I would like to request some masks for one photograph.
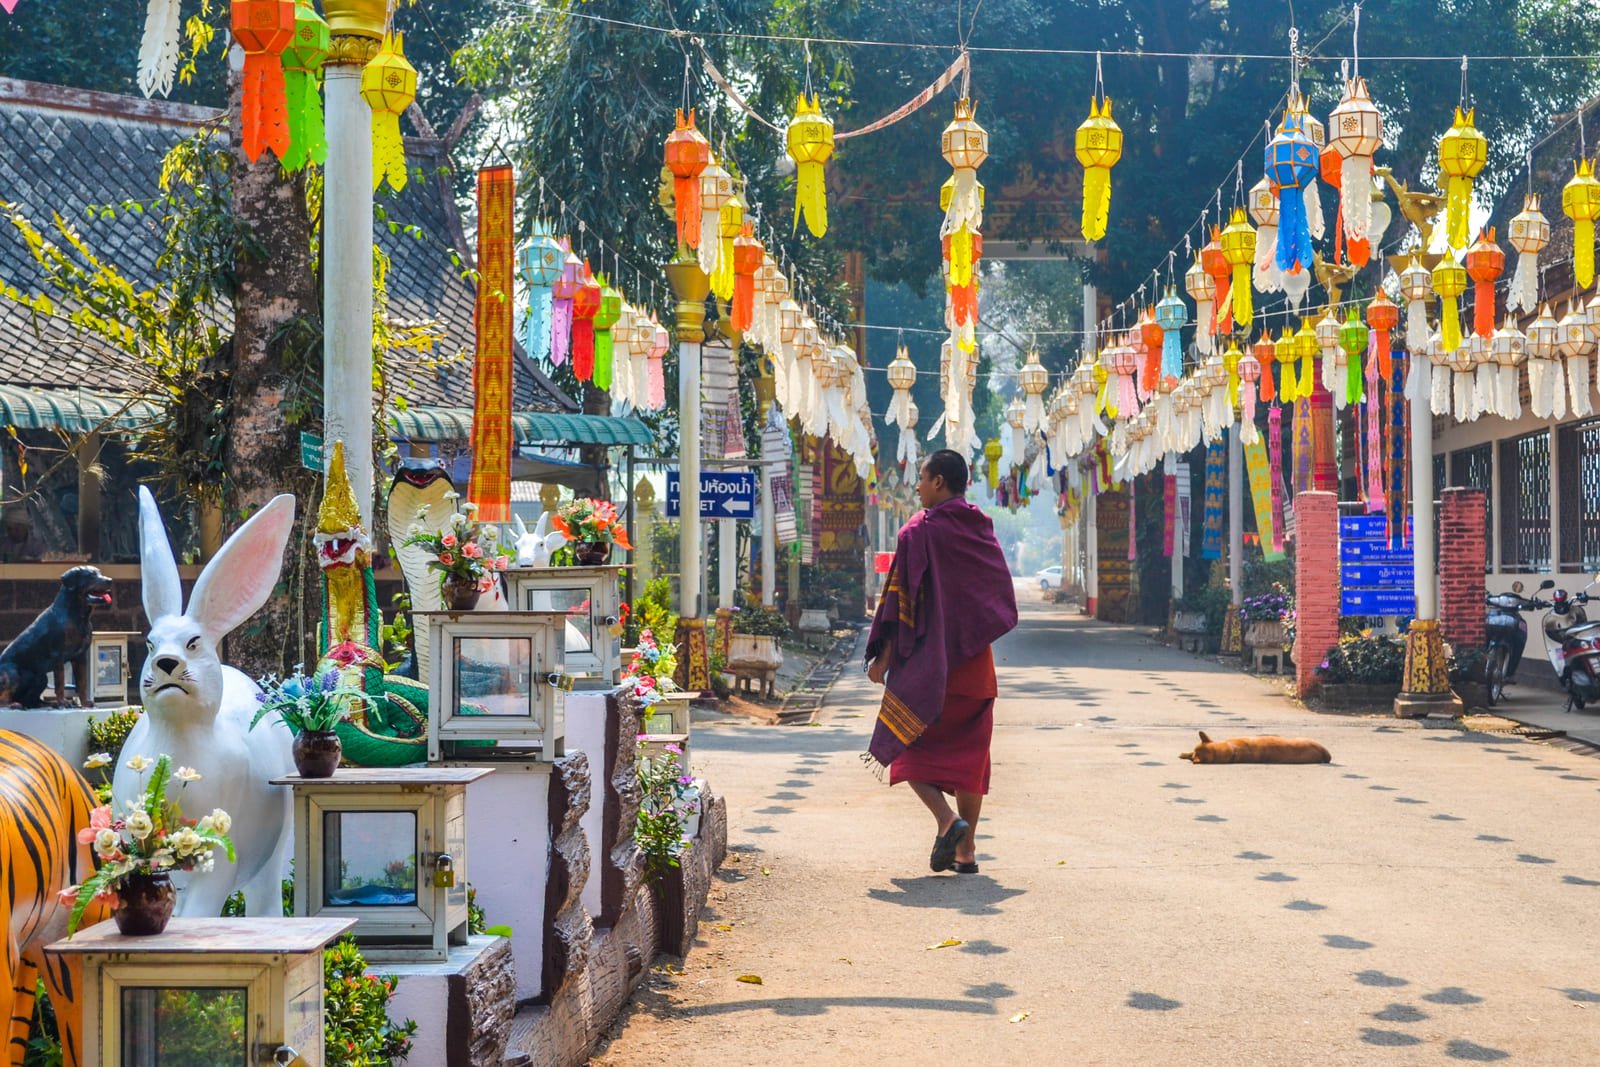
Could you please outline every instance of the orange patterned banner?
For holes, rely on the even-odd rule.
[[[475,312],[476,346],[474,370],[475,407],[472,428],[472,465],[467,499],[478,506],[477,519],[490,523],[510,521],[510,483],[513,442],[511,421],[514,233],[514,176],[509,164],[482,168],[478,177],[478,294]]]

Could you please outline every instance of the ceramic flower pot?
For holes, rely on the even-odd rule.
[[[442,584],[442,590],[446,608],[452,611],[469,611],[475,609],[481,595],[477,582],[470,578],[452,574],[446,576]]]
[[[321,779],[332,777],[339,764],[342,754],[342,745],[338,734],[332,731],[304,731],[294,738],[292,753],[297,770],[302,778]]]
[[[591,542],[579,541],[572,544],[574,559],[579,566],[598,566],[605,565],[609,561],[612,548],[612,542]]]
[[[127,936],[152,936],[162,933],[170,921],[176,902],[176,890],[168,874],[129,874],[117,891],[119,903],[112,915],[120,932]]]

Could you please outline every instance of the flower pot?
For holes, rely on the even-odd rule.
[[[475,609],[481,595],[477,582],[470,578],[452,574],[446,576],[442,584],[442,590],[446,608],[452,611],[469,611]]]
[[[826,610],[821,608],[801,608],[797,629],[807,632],[816,633],[829,632],[832,627]]]
[[[572,544],[573,557],[579,566],[601,566],[609,562],[612,548],[612,542],[593,542],[579,541]]]
[[[784,664],[783,655],[777,638],[770,635],[755,635],[734,633],[731,637],[727,664],[730,669],[776,670]]]
[[[294,738],[292,753],[297,770],[302,778],[323,779],[332,777],[341,760],[342,746],[338,734],[332,731],[304,731]]]
[[[120,932],[127,936],[153,936],[163,932],[172,916],[176,901],[176,889],[167,873],[151,874],[134,873],[127,876],[117,891],[119,904],[112,915]]]
[[[1267,648],[1279,650],[1285,647],[1285,626],[1281,620],[1247,621],[1245,633],[1245,645],[1250,648]]]

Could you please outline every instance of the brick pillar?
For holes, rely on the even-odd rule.
[[[1443,638],[1459,649],[1482,646],[1486,641],[1485,624],[1486,495],[1481,489],[1451,488],[1442,490],[1439,517],[1439,620]]]
[[[1338,528],[1337,493],[1314,491],[1295,495],[1296,635],[1293,656],[1296,666],[1296,689],[1301,698],[1307,695],[1319,684],[1314,670],[1338,643],[1339,605]]]

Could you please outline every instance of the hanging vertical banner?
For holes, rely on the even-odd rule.
[[[1226,446],[1219,440],[1208,445],[1206,455],[1201,558],[1207,560],[1219,560],[1222,554],[1227,503]]]
[[[1166,460],[1163,481],[1163,553],[1166,558],[1170,558],[1174,555],[1178,505],[1178,481],[1175,472],[1176,464],[1170,453]]]
[[[1269,415],[1268,454],[1271,480],[1272,504],[1274,518],[1284,515],[1286,508],[1286,495],[1283,474],[1282,406],[1274,404]],[[1280,553],[1284,551],[1286,536],[1285,523],[1278,521],[1273,524],[1273,550]]]
[[[1177,487],[1178,531],[1177,550],[1180,555],[1186,558],[1190,555],[1192,546],[1192,478],[1189,464],[1185,461],[1179,461],[1177,465],[1176,483]]]
[[[514,228],[514,177],[510,165],[497,165],[481,169],[478,178],[478,218],[477,261],[479,276],[475,313],[474,414],[472,426],[472,462],[467,499],[478,507],[477,520],[497,523],[510,521],[511,441]]]
[[[1379,383],[1377,360],[1370,360],[1367,369],[1367,397],[1363,405],[1366,415],[1366,511],[1372,514],[1386,514],[1383,441],[1382,427],[1384,411]]]
[[[1295,494],[1313,489],[1312,473],[1314,457],[1314,437],[1312,423],[1312,404],[1310,395],[1303,395],[1296,399],[1293,424],[1294,441],[1293,456],[1295,469],[1293,482]]]
[[[1405,546],[1406,505],[1409,495],[1406,491],[1406,479],[1407,475],[1406,450],[1408,435],[1406,423],[1406,402],[1403,390],[1406,356],[1402,351],[1392,355],[1392,376],[1388,395],[1390,402],[1390,432],[1388,444],[1388,492],[1386,500],[1388,544],[1391,549],[1401,549]]]
[[[1265,446],[1258,434],[1244,446],[1247,475],[1255,512],[1257,529],[1264,558],[1269,563],[1283,558],[1283,552],[1277,547],[1279,540],[1275,533],[1276,526],[1270,467]]]
[[[1128,527],[1127,534],[1128,538],[1127,557],[1128,561],[1133,562],[1137,560],[1137,545],[1135,515],[1136,511],[1137,481],[1135,477],[1129,477],[1128,482]]]

